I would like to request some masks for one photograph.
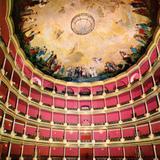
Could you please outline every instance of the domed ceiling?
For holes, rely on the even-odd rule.
[[[62,0],[41,0],[39,4],[39,0],[16,0],[14,2],[13,13],[12,13],[15,26],[15,30],[21,46],[27,57],[33,64],[36,67],[45,73],[54,77],[55,78],[67,81],[85,82],[101,80],[115,76],[129,68],[131,66],[143,55],[148,44],[151,40],[152,34],[155,28],[155,21],[152,9],[151,1],[147,0],[68,0],[70,1]]]

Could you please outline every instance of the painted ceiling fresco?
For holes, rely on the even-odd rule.
[[[13,17],[16,33],[20,43],[28,59],[39,69],[43,72],[56,78],[68,81],[84,82],[101,80],[115,76],[129,68],[131,66],[143,55],[148,44],[151,40],[154,26],[150,4],[150,0],[66,0],[15,0],[13,7]]]

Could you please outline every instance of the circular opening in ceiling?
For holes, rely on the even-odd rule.
[[[73,18],[71,22],[71,27],[72,31],[78,35],[84,35],[88,34],[94,30],[95,25],[95,21],[94,19],[90,14],[86,13],[81,13],[77,15],[73,17]]]

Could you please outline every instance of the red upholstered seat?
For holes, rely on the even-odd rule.
[[[152,65],[153,65],[156,60],[157,60],[158,54],[157,48],[154,48],[150,57],[150,61]]]
[[[113,157],[123,157],[124,153],[123,155],[123,148],[119,147],[112,147],[108,150],[110,150],[110,156]]]
[[[16,50],[16,46],[14,42],[13,41],[12,39],[9,44],[9,52],[12,58],[15,60],[17,51]]]
[[[39,131],[39,135],[40,139],[44,140],[48,140],[50,137],[51,133],[50,129],[46,128],[40,128]]]
[[[154,86],[152,77],[149,78],[143,83],[144,91],[146,94],[150,92],[151,90],[152,92],[152,87]]]
[[[105,89],[106,93],[113,92],[116,90],[116,82],[111,82],[113,83],[109,83],[105,84]]]
[[[149,61],[147,60],[145,61],[144,61],[141,63],[140,70],[142,76],[144,76],[146,74],[150,67],[149,65]]]
[[[15,133],[22,135],[23,135],[24,131],[24,124],[20,122],[16,122],[14,126],[14,129]]]
[[[103,86],[95,86],[93,87],[92,88],[92,94],[95,95],[102,95],[103,93]]]
[[[53,140],[54,140],[57,141],[55,140],[59,141],[63,141],[64,135],[64,130],[57,130],[53,129],[52,132],[52,136]]]
[[[41,120],[51,122],[52,120],[52,112],[45,110],[41,110],[40,115]]]
[[[35,119],[37,119],[39,114],[39,109],[31,105],[29,105],[28,114],[30,116]]]
[[[155,81],[157,86],[160,86],[160,75],[159,77],[160,73],[160,68],[158,68],[154,74]]]
[[[37,128],[38,127],[34,126],[27,125],[26,128],[26,135],[30,137],[28,138],[33,138],[37,136]]]
[[[65,106],[65,99],[58,98],[54,98],[54,106],[57,108],[64,108]]]
[[[74,114],[67,114],[66,116],[66,120],[67,124],[76,125],[78,124],[78,115]]]
[[[55,113],[54,111],[53,116],[53,120],[55,123],[62,124],[64,123],[64,119],[65,115],[61,113]]]
[[[38,146],[38,155],[41,156],[47,156],[48,158],[49,152],[49,147],[47,146]]]
[[[122,105],[128,103],[129,103],[130,99],[131,101],[130,92],[126,92],[119,95],[119,103]]]
[[[140,125],[137,127],[138,133],[138,134],[142,139],[144,137],[145,138],[149,136],[150,132],[149,125],[147,124],[143,124],[145,125]]]
[[[107,108],[116,106],[118,102],[117,97],[115,96],[111,97],[105,99]]]
[[[104,99],[96,99],[98,100],[93,100],[92,103],[94,109],[101,109],[105,107],[105,104]]]
[[[26,77],[30,80],[32,76],[32,72],[30,68],[27,67],[29,66],[24,65],[24,67],[23,71]]]
[[[135,88],[131,90],[132,98],[134,100],[141,98],[142,94],[143,94],[142,87],[140,86],[139,86],[135,87]]]
[[[21,89],[22,94],[28,97],[29,96],[29,92],[30,88],[28,84],[26,82],[22,81],[21,84],[20,91]]]
[[[24,145],[23,154],[25,156],[34,156],[35,150],[35,146],[29,145]]]
[[[151,145],[148,145],[144,146],[139,147],[141,148],[141,152],[143,158],[144,157],[150,158],[149,157],[151,158],[155,156],[154,155],[153,146]]]
[[[42,94],[42,99],[41,100],[43,104],[51,107],[53,104],[53,97],[49,95],[45,94]]]
[[[119,129],[112,129],[108,131],[108,138],[111,140],[120,140],[121,138],[121,130]]]
[[[127,108],[129,109],[125,109],[120,112],[121,114],[121,120],[124,121],[131,120],[133,117],[132,108]]]
[[[40,102],[40,96],[41,98],[40,92],[35,89],[31,88],[31,93],[30,97],[31,97],[33,101]]]
[[[0,146],[0,154],[6,157],[8,152],[9,144],[10,143],[1,143]]]
[[[78,109],[78,101],[76,100],[67,100],[67,109],[71,109],[75,110]]]
[[[104,125],[106,121],[106,115],[104,114],[97,114],[93,115],[93,123],[96,125]]]
[[[66,140],[68,141],[72,141],[70,142],[76,141],[74,142],[78,141],[79,137],[79,135],[78,131],[66,131]]]
[[[147,102],[148,111],[151,113],[156,111],[156,110],[159,106],[158,107],[157,97],[152,97],[154,98],[149,99]]]
[[[127,128],[123,128],[123,138],[125,138],[127,140],[134,139],[136,135],[135,134],[135,128],[133,127],[129,127]]]
[[[108,155],[108,148],[97,148],[93,149],[95,150],[95,157],[107,157]]]
[[[160,134],[160,121],[156,121],[151,123],[152,131],[153,134],[158,135]]]
[[[0,85],[0,99],[4,104],[6,101],[8,91],[8,87],[4,84],[6,83],[1,82]]]
[[[144,116],[144,115],[146,112],[146,108],[145,103],[143,103],[136,105],[134,108],[135,116],[138,118]]]
[[[12,71],[13,69],[11,63],[7,60],[6,60],[4,68],[6,78],[9,80],[11,79]]]
[[[44,79],[43,82],[43,86],[45,90],[53,91],[54,90],[54,86],[53,82],[47,81],[49,80]]]
[[[93,132],[95,142],[96,141],[100,141],[105,142],[107,139],[107,134],[106,130],[98,130]]]
[[[18,90],[19,88],[20,82],[20,78],[18,74],[14,71],[12,79],[13,84]]]
[[[107,119],[108,123],[117,123],[119,120],[119,112],[112,112],[107,114]]]
[[[18,144],[12,144],[11,151],[11,155],[15,155],[19,156],[21,154],[21,150],[22,146]]]
[[[160,157],[160,144],[156,145],[156,152],[159,159]]]
[[[93,137],[91,132],[90,131],[86,132],[88,131],[82,131],[80,134],[80,138],[81,142],[91,142]]]
[[[66,148],[66,157],[78,157],[79,149],[77,148]]]
[[[51,156],[56,157],[63,157],[64,155],[64,148],[62,147],[52,147],[51,152]]]
[[[13,123],[13,119],[11,118],[7,118],[9,119],[5,119],[4,124],[4,130],[8,133],[9,131],[9,134],[12,130]]]
[[[17,99],[16,95],[11,92],[10,93],[8,103],[11,107],[13,109],[17,108],[16,107]]]
[[[19,112],[20,113],[24,115],[28,112],[27,111],[28,104],[22,100],[19,100],[18,104],[18,108],[17,109]]]
[[[128,83],[128,77],[124,77],[120,79],[117,81],[117,87],[118,89],[122,89],[126,87],[127,87]]]
[[[128,147],[124,147],[125,155],[128,159],[130,157],[137,158],[138,158],[138,148],[135,146],[126,146]]]
[[[20,55],[17,54],[16,59],[16,63],[20,71],[21,70],[22,70],[24,62],[23,61]]]

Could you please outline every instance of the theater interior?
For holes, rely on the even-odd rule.
[[[0,0],[0,160],[160,160],[160,0]]]

